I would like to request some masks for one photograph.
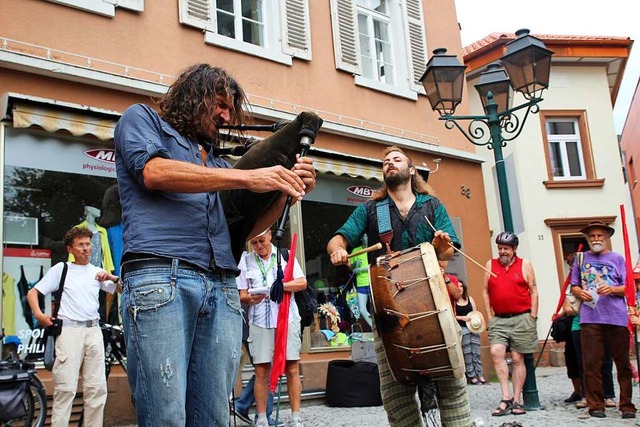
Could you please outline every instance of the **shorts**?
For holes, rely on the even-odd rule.
[[[276,329],[269,329],[260,327],[251,323],[249,325],[249,337],[247,340],[249,346],[249,350],[253,359],[254,364],[272,363],[273,359],[275,344],[275,333]],[[288,332],[286,360],[300,360],[301,340],[300,322],[296,320],[288,324]]]
[[[488,320],[488,330],[489,340],[491,345],[504,345],[509,347],[511,351],[523,354],[538,352],[537,320],[532,317],[530,313],[524,313],[507,319],[494,316]]]

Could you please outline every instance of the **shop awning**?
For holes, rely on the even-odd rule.
[[[95,116],[78,112],[65,110],[55,109],[44,106],[21,104],[16,104],[12,110],[13,122],[13,126],[17,128],[24,128],[37,127],[45,130],[49,132],[66,131],[75,136],[79,136],[92,135],[101,140],[108,141],[113,139],[114,129],[117,121],[110,119],[100,119]]]
[[[339,176],[344,175],[352,177],[361,177],[367,179],[373,179],[382,182],[382,170],[381,166],[372,166],[359,164],[337,159],[331,159],[316,157],[314,160],[314,164],[317,171],[321,173],[333,174]]]

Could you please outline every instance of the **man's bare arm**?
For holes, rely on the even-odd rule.
[[[531,299],[531,316],[535,318],[539,317],[538,316],[538,312],[539,300],[538,289],[533,268],[531,263],[527,260],[523,260],[523,265],[524,269],[525,277],[529,286],[530,295]]]
[[[487,309],[487,320],[493,317],[493,311],[490,304],[490,300],[488,290],[489,273],[485,271],[483,278],[483,299],[485,306],[486,311]],[[486,270],[491,271],[491,261],[486,262]]]
[[[305,186],[301,178],[295,173],[280,166],[250,170],[244,170],[225,168],[210,168],[190,163],[157,157],[148,161],[143,170],[143,181],[148,190],[190,193],[197,193],[236,189],[245,189],[260,193],[271,191],[280,191],[300,201],[304,194]]]
[[[327,252],[330,256],[330,259],[333,265],[348,264],[348,255],[347,249],[348,243],[345,237],[339,234],[337,234],[328,242],[327,247]]]

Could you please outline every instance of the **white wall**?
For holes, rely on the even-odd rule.
[[[590,137],[597,179],[606,179],[602,188],[547,189],[542,182],[548,179],[542,135],[541,116],[530,114],[521,135],[502,149],[505,158],[514,156],[524,229],[519,235],[520,241],[518,255],[531,261],[534,267],[540,295],[539,334],[540,339],[545,339],[559,296],[559,286],[555,260],[563,255],[556,254],[551,230],[543,221],[549,218],[608,216],[616,216],[616,220],[611,225],[617,230],[612,239],[613,250],[624,254],[623,236],[619,205],[624,204],[627,215],[627,226],[632,237],[636,235],[628,192],[623,176],[613,118],[611,101],[605,68],[598,66],[571,67],[553,64],[549,89],[543,93],[544,100],[539,104],[542,110],[586,110],[587,126]],[[488,215],[494,237],[502,230],[502,226],[496,185],[492,170],[495,164],[492,152],[480,146],[477,151],[489,159],[483,166]],[[475,81],[470,83],[471,112],[477,114],[482,113],[482,107],[476,91],[471,88]],[[638,243],[634,238],[630,243],[633,265],[638,253]],[[512,105],[520,105],[524,100],[519,94]],[[514,178],[508,175],[509,182]],[[497,255],[494,245],[493,254]]]

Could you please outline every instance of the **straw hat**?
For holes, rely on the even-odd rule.
[[[466,323],[467,328],[473,333],[479,334],[485,331],[486,327],[485,319],[483,315],[480,311],[474,310],[467,314],[470,319]]]

